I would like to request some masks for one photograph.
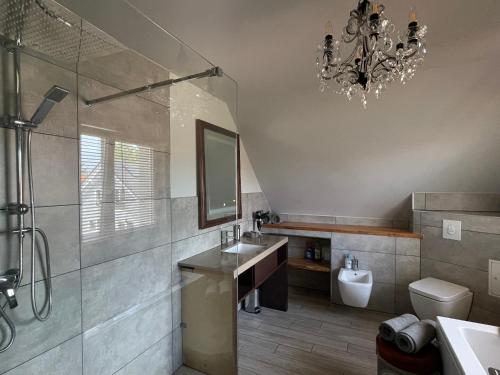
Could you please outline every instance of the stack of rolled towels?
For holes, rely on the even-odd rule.
[[[388,320],[381,323],[379,327],[379,333],[382,339],[394,343],[403,353],[414,354],[428,344],[434,341],[436,334],[435,329],[437,324],[432,320],[424,320],[420,321],[415,315],[409,314],[405,314]]]

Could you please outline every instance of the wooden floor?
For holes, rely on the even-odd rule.
[[[249,314],[241,310],[238,315],[239,330],[238,334],[239,350],[239,375],[353,375],[376,374],[375,339],[380,322],[393,316],[392,315],[330,304],[327,297],[305,290],[292,288],[289,297],[289,312],[283,312],[263,308],[260,314]],[[179,375],[200,374],[184,368],[179,370]]]
[[[282,312],[263,308],[260,314],[255,315],[240,311],[239,316],[239,375],[293,375],[376,374],[375,339],[380,322],[393,316],[389,314],[373,312],[330,304],[327,297],[316,295],[309,291],[298,289],[290,289],[289,312]]]

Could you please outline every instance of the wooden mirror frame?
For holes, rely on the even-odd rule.
[[[239,135],[236,133],[209,123],[199,119],[196,119],[196,147],[197,169],[197,184],[198,206],[199,229],[203,229],[215,226],[236,220],[242,218],[241,187],[240,156],[240,148]],[[204,135],[205,129],[231,137],[236,139],[236,155],[237,159],[236,163],[237,167],[237,214],[225,217],[209,220],[207,218],[206,185],[206,171],[205,158]]]

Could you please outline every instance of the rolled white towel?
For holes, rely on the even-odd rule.
[[[409,314],[403,314],[401,316],[387,320],[381,323],[379,327],[379,331],[381,338],[387,341],[394,341],[397,333],[403,329],[409,326],[414,323],[418,322],[419,320],[415,315]]]
[[[422,321],[414,323],[408,327],[400,331],[396,335],[395,342],[398,348],[402,351],[409,354],[415,354],[426,345],[432,342],[436,335],[435,329],[436,323],[432,320],[422,320]]]

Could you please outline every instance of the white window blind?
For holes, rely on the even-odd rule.
[[[153,203],[154,181],[154,154],[151,148],[122,142],[108,143],[102,138],[96,136],[82,135],[80,147],[81,171],[81,224],[82,240],[87,241],[112,235],[118,231],[130,230],[154,224],[154,208]]]

